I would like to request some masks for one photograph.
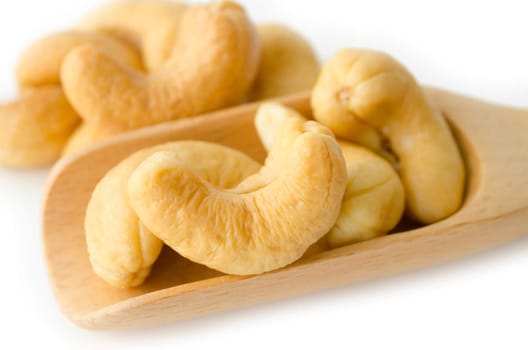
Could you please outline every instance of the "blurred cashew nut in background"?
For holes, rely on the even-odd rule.
[[[278,24],[264,24],[256,26],[261,43],[261,53],[258,73],[250,97],[251,100],[262,100],[304,91],[310,90],[316,82],[320,67],[318,60],[311,46],[301,35],[284,25]]]
[[[257,33],[242,7],[231,1],[218,1],[205,5],[194,5],[162,0],[125,0],[107,4],[87,15],[76,24],[74,30],[57,33],[39,40],[23,54],[17,68],[17,77],[22,88],[63,84],[66,93],[65,100],[74,106],[54,115],[72,114],[69,119],[81,117],[80,125],[74,130],[66,128],[60,136],[55,130],[54,141],[47,153],[46,159],[34,159],[0,161],[0,165],[15,164],[27,167],[54,162],[61,156],[73,153],[101,140],[122,132],[170,120],[187,117],[253,100],[265,99],[307,90],[313,86],[319,71],[317,57],[307,41],[292,29],[280,24],[260,24]],[[6,107],[12,117],[14,107],[24,105],[24,99]],[[24,126],[30,120],[27,113],[40,107],[25,108]],[[49,111],[51,98],[44,100]],[[48,124],[40,122],[40,128],[45,129]],[[47,146],[39,139],[39,147]],[[5,141],[16,136],[4,136]],[[44,129],[41,136],[48,134]],[[17,124],[10,120],[10,126]]]
[[[188,6],[179,2],[156,0],[126,0],[113,2],[103,6],[84,17],[76,26],[77,29],[94,32],[105,33],[129,43],[140,53],[147,72],[161,67],[171,55],[180,26],[181,18]],[[115,132],[91,123],[83,122],[79,129],[74,133],[64,149],[63,154],[68,155],[115,134]],[[124,63],[128,66],[134,69],[134,65]]]
[[[75,50],[68,55],[62,67],[62,80],[66,94],[85,122],[101,129],[117,133],[162,122],[188,117],[213,110],[234,105],[244,101],[257,73],[259,52],[258,38],[254,28],[242,7],[231,1],[222,1],[204,5],[194,5],[189,7],[183,15],[177,37],[169,59],[160,67],[146,74],[131,69],[119,63],[111,57],[93,46],[86,46]]]
[[[33,89],[26,89],[18,99],[10,103],[0,105],[0,165],[18,168],[47,165],[55,161],[59,156],[69,136],[75,129],[79,122],[79,118],[66,99],[59,86],[51,86]]]
[[[69,52],[80,45],[89,43],[95,45],[120,61],[126,64],[139,69],[141,65],[141,60],[138,53],[129,45],[111,37],[101,34],[73,31],[67,31],[50,35],[41,39],[28,48],[22,55],[17,66],[17,76],[21,91],[20,97],[9,103],[0,105],[0,165],[15,167],[30,167],[50,164],[59,158],[64,146],[80,121],[79,116],[70,104],[63,92],[60,83],[60,68],[64,59]]]
[[[84,17],[76,26],[77,29],[107,33],[125,40],[136,46],[141,53],[147,71],[155,70],[164,64],[173,53],[173,49],[178,35],[181,19],[188,6],[179,2],[159,0],[127,0],[118,1],[105,5]]]

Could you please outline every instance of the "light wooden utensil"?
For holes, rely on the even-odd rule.
[[[463,151],[469,174],[465,204],[455,215],[439,223],[332,250],[313,252],[294,264],[280,270],[253,277],[227,276],[186,260],[166,248],[145,284],[141,287],[121,290],[109,286],[94,274],[89,263],[83,228],[84,213],[93,188],[109,169],[128,155],[142,148],[173,140],[193,139],[217,142],[243,151],[258,160],[263,160],[265,154],[253,125],[253,118],[258,104],[247,105],[191,119],[160,125],[121,136],[57,164],[50,176],[43,214],[43,235],[50,280],[61,308],[72,321],[83,327],[97,329],[140,327],[188,318],[334,287],[440,263],[487,249],[528,233],[528,112],[489,104],[443,91],[427,89],[429,96],[437,103],[448,118]],[[309,94],[300,94],[279,100],[309,116]]]

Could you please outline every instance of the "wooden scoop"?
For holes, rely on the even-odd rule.
[[[228,276],[188,261],[166,248],[143,286],[129,289],[118,289],[108,285],[94,274],[88,259],[83,224],[85,210],[94,186],[118,162],[139,149],[174,140],[193,139],[217,142],[243,151],[258,160],[263,160],[265,153],[253,125],[253,120],[258,104],[247,105],[191,119],[160,125],[121,136],[57,164],[51,173],[43,212],[43,236],[50,279],[62,310],[71,320],[82,327],[100,329],[148,326],[207,314],[334,287],[440,263],[487,249],[528,233],[528,112],[492,105],[439,90],[428,89],[428,94],[441,108],[449,120],[463,151],[469,174],[465,204],[456,214],[439,223],[332,250],[316,252],[283,269],[253,277]],[[310,116],[309,93],[278,100]]]

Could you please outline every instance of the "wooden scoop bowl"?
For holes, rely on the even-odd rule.
[[[145,284],[137,288],[119,289],[109,286],[94,274],[89,263],[83,228],[84,213],[93,188],[109,169],[121,160],[139,149],[174,140],[193,139],[217,142],[243,151],[258,160],[264,160],[265,154],[253,125],[253,118],[258,104],[247,105],[191,119],[160,125],[121,136],[57,164],[51,172],[43,213],[43,235],[50,280],[62,310],[72,321],[83,327],[97,329],[140,327],[188,318],[334,287],[440,263],[487,249],[528,233],[528,112],[489,104],[443,91],[428,89],[428,94],[441,108],[448,118],[463,151],[469,174],[465,204],[456,214],[439,223],[332,250],[316,252],[283,269],[252,277],[228,276],[188,261],[168,249],[164,250]],[[310,116],[309,94],[305,93],[278,100]]]

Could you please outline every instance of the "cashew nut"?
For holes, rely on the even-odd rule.
[[[132,70],[120,64],[104,53],[91,46],[80,47],[69,54],[62,67],[62,79],[66,95],[79,113],[88,122],[115,132],[124,131],[171,120],[190,116],[239,103],[245,99],[255,77],[258,63],[259,50],[258,39],[252,25],[241,6],[228,0],[205,5],[193,5],[184,13],[172,55],[164,66],[146,75]]]
[[[130,176],[128,186],[130,204],[146,227],[155,235],[184,257],[225,273],[241,275],[257,274],[283,267],[299,259],[310,246],[327,233],[334,224],[339,211],[346,184],[346,172],[343,157],[336,140],[328,129],[313,121],[307,122],[292,120],[283,125],[270,151],[264,167],[256,174],[244,180],[236,187],[224,190],[213,185],[177,158],[177,154],[170,152],[159,152],[146,159]]]
[[[398,175],[392,167],[386,160],[362,147],[346,141],[339,141],[347,166],[348,182],[339,218],[327,236],[328,243],[331,247],[335,247],[367,240],[387,234],[398,224],[404,211],[405,201],[404,188]]]
[[[17,77],[20,85],[27,86],[60,85],[60,71],[62,63],[67,54],[75,48],[85,44],[92,44],[111,55],[124,64],[137,69],[142,69],[142,64],[140,55],[134,48],[120,40],[114,38],[110,36],[91,32],[73,31],[67,31],[50,35],[41,39],[28,48],[22,55],[18,62],[17,71]]]
[[[62,149],[80,121],[79,117],[66,98],[60,86],[60,67],[65,56],[74,48],[85,43],[93,43],[122,62],[138,69],[141,68],[141,62],[138,54],[132,47],[106,35],[71,31],[51,35],[40,40],[30,47],[22,56],[18,64],[17,72],[19,83],[22,87],[21,96],[17,100],[0,106],[0,165],[19,167],[39,166],[51,163],[59,158]]]
[[[291,29],[283,25],[277,24],[267,24],[256,27],[261,41],[261,54],[259,71],[253,89],[251,97],[252,100],[261,100],[303,91],[310,90],[314,85],[318,75],[320,67],[316,56],[309,43],[301,36]]]
[[[158,68],[169,59],[176,39],[183,13],[187,10],[187,5],[171,1],[154,0],[126,0],[108,4],[88,15],[76,27],[85,30],[106,32],[129,41],[141,50],[145,65],[148,70],[153,70]]]
[[[404,190],[398,175],[387,161],[364,148],[345,141],[339,141],[346,162],[347,178],[347,185],[340,212],[335,224],[326,237],[330,247],[334,247],[362,241],[384,235],[396,226],[402,216],[404,208]],[[261,106],[255,120],[256,129],[265,147],[269,149],[273,146],[279,131],[289,120],[305,120],[303,116],[293,110],[276,103],[268,103]]]
[[[119,287],[131,287],[141,285],[148,275],[161,250],[163,243],[149,232],[129,205],[127,190],[127,181],[131,173],[149,156],[161,151],[170,152],[172,159],[188,165],[190,169],[213,185],[222,188],[235,187],[240,181],[258,171],[260,164],[238,151],[215,144],[195,141],[182,141],[162,145],[140,151],[124,160],[110,171],[96,186],[88,206],[85,219],[85,229],[90,261],[95,272],[109,284]]]
[[[424,223],[433,223],[453,214],[461,205],[463,199],[465,179],[465,171],[463,161],[455,140],[440,111],[427,98],[410,73],[400,64],[391,57],[383,53],[372,51],[348,49],[339,52],[324,64],[312,95],[312,107],[315,119],[327,125],[338,135],[348,140],[354,141],[378,151],[393,152],[398,160],[400,174],[406,193],[407,209],[410,215]]]
[[[21,167],[45,165],[54,161],[59,157],[62,149],[68,138],[79,122],[78,116],[69,104],[59,86],[51,86],[34,89],[25,89],[17,101],[0,106],[0,165],[14,167]]]

